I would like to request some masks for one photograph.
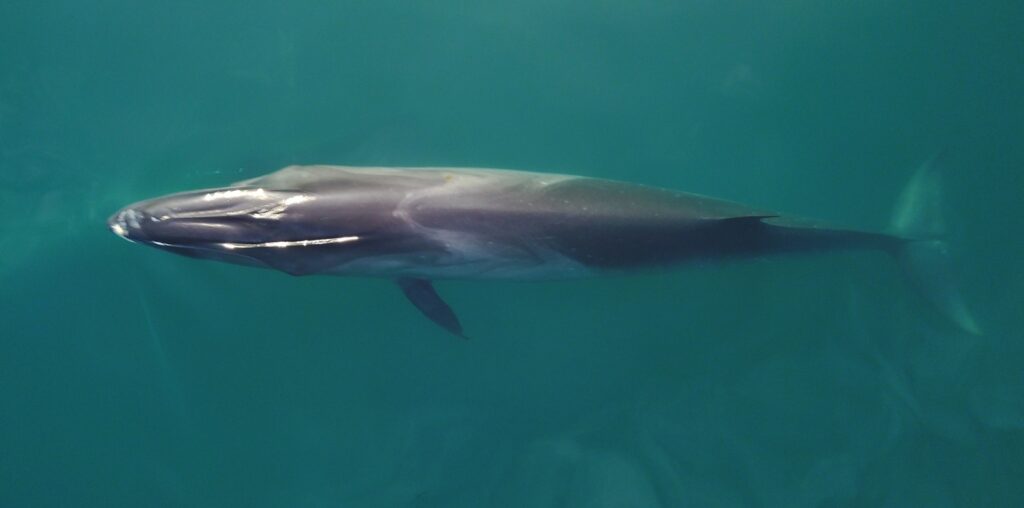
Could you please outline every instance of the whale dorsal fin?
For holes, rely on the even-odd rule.
[[[462,327],[455,313],[449,305],[439,296],[429,280],[409,277],[402,277],[397,279],[397,283],[411,303],[426,317],[449,332],[463,338],[467,338],[462,331]]]

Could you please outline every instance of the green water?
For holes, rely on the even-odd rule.
[[[1024,187],[1024,3],[1017,1],[812,2],[800,1],[232,2],[4,1],[0,13],[0,506],[676,507],[681,506],[1024,506],[1024,342],[1021,191]],[[471,165],[583,174],[677,188],[866,228],[884,227],[893,202],[916,165],[944,149],[948,230],[965,293],[986,332],[977,338],[953,332],[918,302],[885,256],[840,254],[717,265],[627,277],[551,283],[449,282],[437,285],[460,314],[472,341],[457,340],[425,321],[386,280],[306,278],[182,258],[124,242],[105,229],[104,218],[129,202],[174,191],[223,185],[295,163],[370,165]]]

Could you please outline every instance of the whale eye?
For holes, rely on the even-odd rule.
[[[291,206],[314,200],[313,196],[300,194],[289,197],[271,205],[261,207],[249,214],[252,218],[260,220],[279,220],[287,209]]]
[[[277,220],[281,218],[282,213],[286,210],[286,206],[279,204],[274,206],[261,208],[251,213],[250,216],[255,219],[264,220]]]

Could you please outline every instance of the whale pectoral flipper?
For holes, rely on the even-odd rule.
[[[463,333],[461,324],[452,308],[439,296],[429,280],[409,277],[402,277],[395,280],[411,303],[424,315],[436,324],[453,334],[463,338],[467,338]]]

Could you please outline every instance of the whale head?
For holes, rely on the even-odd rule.
[[[112,215],[108,220],[108,227],[117,235],[127,240],[183,255],[247,265],[263,265],[290,271],[287,266],[281,266],[284,251],[296,249],[314,252],[316,247],[334,246],[359,241],[359,221],[345,221],[344,205],[334,201],[332,210],[324,210],[324,201],[312,193],[266,189],[262,187],[228,187],[173,194],[132,204]]]

